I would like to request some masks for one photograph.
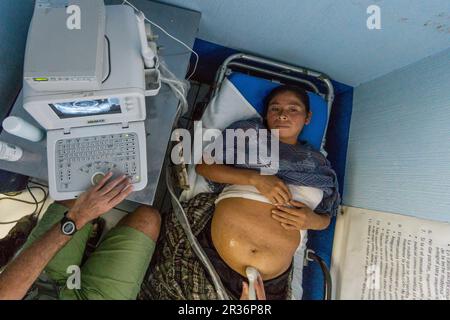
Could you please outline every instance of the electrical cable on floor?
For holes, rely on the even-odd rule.
[[[4,222],[0,222],[0,225],[5,225],[14,224],[13,228],[8,233],[4,238],[0,239],[0,269],[7,265],[9,262],[25,243],[38,222],[41,213],[48,197],[48,192],[43,187],[39,186],[29,185],[33,182],[30,182],[26,187],[34,202],[15,198],[16,197],[6,197],[0,198],[0,200],[6,200],[35,205],[34,211],[32,213],[22,216],[19,220]],[[42,199],[38,201],[32,189],[37,189],[42,191],[44,195]]]
[[[35,185],[42,186],[40,187],[47,188],[48,190],[48,185],[43,184],[38,182],[32,181],[29,182]]]
[[[39,218],[41,212],[43,208],[48,197],[48,193],[47,192],[43,187],[39,186],[31,186],[31,188],[28,184],[26,187],[34,202],[25,200],[14,198],[16,197],[4,197],[0,198],[0,202],[2,200],[6,200],[23,203],[28,204],[34,204],[35,206],[35,210],[31,213],[24,216],[32,216],[38,218]],[[43,192],[44,195],[42,200],[38,201],[32,191],[32,189],[37,189]],[[0,221],[0,225],[6,225],[13,224],[19,222],[22,218],[16,220],[4,222]],[[39,183],[30,182],[33,184],[37,184]],[[40,208],[39,209],[39,204],[42,204]]]
[[[40,217],[40,215],[45,205],[45,203],[47,200],[49,196],[49,192],[46,192],[45,189],[34,186],[34,188],[38,188],[43,192],[45,197],[44,198],[41,202],[42,204],[39,210],[36,215],[36,218],[39,219]],[[32,182],[33,184],[35,183],[33,182]]]

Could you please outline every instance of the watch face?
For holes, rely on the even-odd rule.
[[[73,222],[69,221],[68,221],[64,223],[62,227],[62,230],[64,234],[69,235],[73,234],[76,228]]]

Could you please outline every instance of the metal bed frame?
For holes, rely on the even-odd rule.
[[[217,71],[211,94],[209,101],[218,94],[225,77],[229,75],[235,70],[243,71],[255,75],[262,76],[276,82],[281,82],[280,80],[296,83],[301,86],[320,95],[326,99],[328,110],[328,117],[325,129],[325,134],[328,127],[328,123],[334,98],[334,89],[331,80],[326,74],[303,67],[294,66],[243,53],[240,53],[229,56]],[[166,176],[166,183],[168,191],[171,196],[172,206],[174,211],[188,238],[192,245],[194,251],[200,259],[211,276],[219,298],[224,300],[229,299],[226,291],[217,273],[198,242],[191,229],[188,220],[176,194],[174,186],[175,184],[173,171],[174,167],[167,165]],[[313,250],[306,249],[305,256],[305,266],[310,262],[314,262],[318,263],[322,271],[324,278],[324,300],[331,300],[332,284],[330,272],[323,259],[316,254]],[[323,93],[312,80],[313,78],[325,88]],[[321,151],[324,151],[324,147],[326,142],[326,133],[321,144]],[[174,171],[180,172],[179,168]]]
[[[216,96],[224,79],[232,72],[233,68],[237,68],[256,73],[261,75],[270,76],[274,80],[279,82],[280,79],[294,82],[307,87],[312,91],[323,96],[326,99],[328,111],[325,132],[326,134],[328,127],[328,123],[330,116],[333,102],[335,97],[334,90],[330,77],[325,74],[308,68],[295,66],[244,53],[237,53],[227,58],[221,66],[216,74],[213,90],[212,97]],[[320,92],[319,88],[310,80],[311,78],[315,79],[322,83],[326,89],[325,93]],[[322,152],[326,143],[326,135],[324,135],[321,145]]]

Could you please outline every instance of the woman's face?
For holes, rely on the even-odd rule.
[[[311,112],[307,113],[304,105],[294,92],[284,92],[277,95],[269,102],[266,119],[269,129],[279,129],[279,137],[282,142],[293,144],[297,142],[298,137],[305,125],[309,124],[312,114]]]

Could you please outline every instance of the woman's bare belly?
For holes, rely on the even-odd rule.
[[[275,207],[270,204],[253,200],[241,198],[226,198],[217,203],[212,221],[211,232],[212,240],[218,253],[230,268],[244,276],[246,267],[251,266],[257,268],[264,280],[272,279],[284,273],[292,263],[293,256],[300,242],[300,231],[287,231],[275,220],[271,216],[271,210]]]

